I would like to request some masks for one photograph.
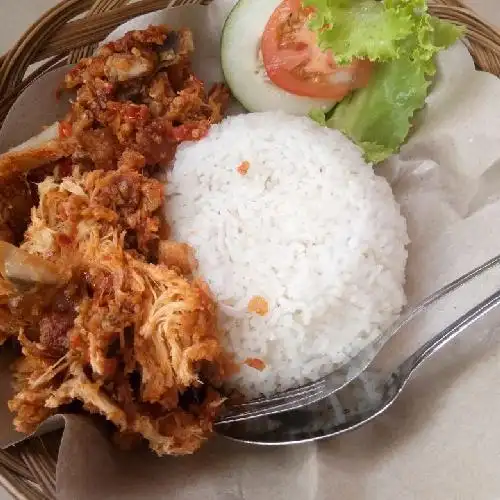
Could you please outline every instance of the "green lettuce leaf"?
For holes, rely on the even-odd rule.
[[[326,114],[323,110],[319,109],[314,109],[310,111],[309,116],[312,120],[323,126],[327,126]]]
[[[319,46],[324,50],[331,49],[335,56],[336,61],[340,64],[349,64],[353,58],[367,58],[371,60],[385,61],[397,58],[400,51],[400,42],[408,37],[412,32],[412,16],[408,13],[404,13],[399,9],[387,9],[383,3],[372,0],[305,0],[303,5],[315,7],[315,15],[311,21],[310,28],[316,32]]]
[[[348,64],[354,59],[369,59],[375,63],[374,72],[367,87],[356,91],[337,105],[327,122],[327,126],[341,130],[364,150],[367,161],[380,162],[397,151],[408,135],[415,112],[424,106],[432,78],[436,71],[435,58],[437,53],[453,44],[464,31],[459,27],[429,15],[426,0],[304,0],[305,5],[314,7],[314,15],[309,26],[316,33],[320,48],[332,51],[338,64]],[[315,120],[321,121],[319,114]]]
[[[352,94],[337,105],[332,116],[327,122],[328,127],[340,130],[363,149],[367,160],[376,163],[381,162],[397,150],[407,137],[414,113],[423,106],[427,95],[430,83],[421,65],[416,65],[407,57],[400,57],[397,61],[378,64],[368,86]]]

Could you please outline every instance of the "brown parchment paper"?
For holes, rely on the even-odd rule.
[[[365,428],[331,441],[284,448],[259,448],[214,438],[196,456],[158,459],[145,450],[132,453],[118,451],[91,418],[71,416],[53,420],[50,425],[65,424],[57,471],[58,498],[67,500],[122,499],[282,500],[286,499],[322,500],[463,499],[492,500],[500,498],[500,428],[500,313],[439,353],[425,365],[389,412]],[[439,58],[439,78],[425,108],[419,117],[417,130],[402,151],[379,169],[389,180],[407,218],[411,241],[407,275],[407,291],[410,304],[500,252],[500,82],[495,77],[475,71],[472,60],[463,44],[457,44]],[[197,48],[195,66],[200,77],[209,82],[220,79],[219,42],[220,28],[234,0],[216,0],[211,6],[180,8],[144,16],[121,27],[111,36],[118,37],[129,29],[155,23],[190,26],[194,31]],[[15,104],[0,134],[0,152],[19,144],[62,115],[66,103],[56,102],[54,93],[63,69],[39,79]],[[427,318],[404,338],[394,340],[394,349],[407,349],[410,344],[418,342],[499,287],[499,271],[487,275]],[[4,406],[9,393],[8,351],[0,355],[0,444],[5,446],[21,437],[12,431],[11,418]],[[478,10],[500,21],[499,0],[472,0]]]

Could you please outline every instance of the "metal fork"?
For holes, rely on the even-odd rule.
[[[362,373],[391,338],[395,335],[412,320],[420,316],[437,303],[467,283],[490,270],[500,264],[500,254],[445,286],[422,301],[418,305],[403,312],[400,317],[388,331],[357,353],[347,354],[350,359],[349,363],[338,367],[332,372],[319,380],[294,389],[281,392],[270,398],[261,398],[237,405],[229,406],[216,423],[216,425],[223,425],[267,416],[299,409],[313,404],[326,398],[343,388]]]
[[[282,445],[308,442],[337,436],[356,429],[368,423],[383,413],[393,404],[417,369],[428,359],[456,337],[500,305],[500,290],[497,291],[468,311],[425,343],[397,367],[389,370],[372,365],[343,388],[320,402],[298,410],[273,415],[266,418],[246,420],[233,423],[220,424],[217,428],[218,433],[235,440],[264,445]]]

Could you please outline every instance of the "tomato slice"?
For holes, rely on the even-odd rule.
[[[322,52],[316,44],[316,35],[307,28],[309,11],[302,8],[300,0],[284,0],[272,14],[265,28],[261,42],[261,47],[263,62],[269,79],[277,86],[293,94],[308,97],[341,100],[354,89],[366,86],[370,77],[372,65],[368,60],[358,60],[347,66],[337,66],[332,52]]]
[[[287,0],[287,2],[289,6],[293,12],[298,12],[301,10],[302,6],[302,0]]]

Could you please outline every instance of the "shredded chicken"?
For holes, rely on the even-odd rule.
[[[31,433],[47,417],[59,411],[85,411],[103,416],[115,426],[119,443],[134,443],[143,438],[158,455],[193,453],[207,437],[224,399],[220,385],[235,369],[230,357],[222,348],[216,322],[216,306],[205,282],[192,276],[197,264],[188,245],[164,239],[169,231],[162,222],[163,185],[151,176],[157,166],[170,160],[178,143],[203,137],[211,125],[223,118],[229,95],[224,85],[217,85],[208,92],[192,72],[189,57],[194,49],[191,33],[187,30],[171,31],[164,27],[151,27],[146,30],[130,32],[121,39],[101,47],[95,56],[81,61],[65,78],[65,88],[77,90],[70,112],[59,128],[59,142],[67,147],[52,151],[49,164],[12,179],[11,188],[23,198],[19,209],[10,212],[2,199],[12,198],[11,191],[0,192],[0,237],[21,243],[21,250],[64,272],[65,280],[22,289],[0,276],[0,342],[14,336],[22,347],[22,356],[14,366],[15,394],[9,404],[18,430]],[[22,219],[22,232],[12,223]],[[15,169],[16,173],[29,171],[27,166]]]
[[[127,198],[98,196],[96,185],[127,173],[134,174],[134,189],[141,193],[154,181],[121,166],[114,172],[95,171],[57,183],[48,177],[40,186],[40,204],[32,215],[36,222],[27,232],[24,247],[42,257],[71,267],[74,280],[56,293],[36,317],[38,326],[32,334],[35,340],[27,356],[31,359],[52,362],[54,378],[41,377],[40,370],[28,375],[27,387],[14,398],[10,409],[30,416],[26,422],[17,420],[19,430],[30,430],[54,410],[77,399],[87,411],[102,414],[124,432],[139,432],[158,453],[182,453],[194,451],[205,438],[215,413],[224,398],[213,388],[208,414],[199,403],[193,411],[180,406],[186,391],[200,390],[208,383],[212,388],[223,376],[229,359],[220,345],[216,323],[216,307],[205,286],[181,273],[179,268],[147,262],[145,248],[127,249],[126,233],[133,230],[137,234],[142,226],[131,226],[128,220],[143,212],[150,217],[157,204],[138,203],[139,198]],[[49,230],[51,244],[37,245],[38,235]],[[38,389],[44,393],[44,399],[30,400],[28,409],[26,395],[33,395]],[[71,368],[58,369],[57,361],[68,355]],[[168,433],[162,436],[162,429],[175,429],[175,436]],[[35,404],[39,404],[39,421],[35,417]],[[34,379],[45,382],[34,387]],[[77,287],[75,280],[86,285]],[[220,377],[211,377],[214,370]]]
[[[52,409],[46,406],[46,402],[50,396],[55,387],[55,382],[52,378],[45,386],[33,385],[36,381],[50,370],[51,361],[42,357],[32,356],[27,356],[19,359],[14,366],[14,385],[15,395],[9,403],[9,409],[15,413],[14,425],[18,431],[27,433],[32,431],[39,424],[53,413]]]
[[[202,361],[215,361],[221,357],[222,351],[216,335],[215,308],[210,298],[195,284],[190,283],[175,272],[158,266],[136,263],[144,274],[150,277],[149,301],[144,321],[135,338],[135,347],[138,362],[142,367],[142,400],[150,402],[164,402],[167,406],[172,404],[172,388],[176,389],[174,396],[177,397],[178,387],[182,391],[194,384],[201,384],[196,364]],[[178,405],[175,399],[174,406]]]
[[[4,305],[0,305],[0,346],[5,343],[5,341],[11,337],[15,336],[26,326],[26,322],[21,319],[14,316],[10,311],[7,305],[3,304]],[[0,297],[5,300],[6,297],[11,294],[11,290],[7,290],[0,289]]]
[[[44,405],[48,408],[56,409],[63,405],[72,403],[75,400],[82,402],[85,409],[92,413],[102,414],[120,430],[125,430],[127,427],[127,419],[124,411],[117,406],[110,397],[105,394],[100,383],[92,382],[84,373],[81,366],[75,363],[70,367],[71,378],[64,382],[53,392]]]
[[[158,259],[159,263],[176,270],[185,275],[190,275],[197,267],[197,263],[192,248],[188,245],[184,243],[168,240],[164,240],[159,242],[158,254],[159,252]]]

